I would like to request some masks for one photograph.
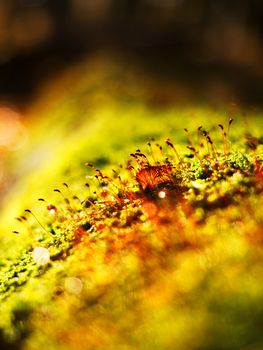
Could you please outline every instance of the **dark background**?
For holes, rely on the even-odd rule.
[[[128,0],[0,0],[0,98],[22,106],[30,102],[34,96],[37,87],[47,78],[77,61],[83,56],[98,50],[118,50],[137,57],[153,76],[179,81],[195,89],[207,89],[208,85],[224,99],[230,90],[241,104],[262,106],[263,100],[263,4],[262,0]]]

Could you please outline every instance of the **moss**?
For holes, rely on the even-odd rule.
[[[53,349],[201,349],[263,347],[260,326],[263,311],[256,307],[262,301],[262,224],[262,148],[260,144],[254,149],[248,148],[242,135],[246,132],[241,119],[235,121],[227,140],[223,139],[219,128],[212,127],[214,122],[224,124],[225,114],[203,106],[176,108],[156,111],[144,103],[139,84],[122,86],[121,94],[133,95],[133,99],[118,101],[112,89],[98,91],[97,79],[101,79],[99,86],[112,87],[115,78],[106,74],[109,68],[107,64],[104,73],[93,72],[89,75],[74,72],[74,87],[66,97],[62,97],[31,129],[35,137],[27,152],[49,150],[47,159],[43,156],[40,163],[22,179],[6,205],[5,220],[20,213],[27,218],[16,224],[17,235],[7,234],[8,223],[1,234],[0,294],[1,298],[0,343],[3,348],[39,349],[46,347]],[[50,261],[43,267],[33,260],[32,250],[40,245],[50,252]],[[262,125],[259,115],[251,126],[250,134],[257,138]],[[133,74],[120,65],[114,67],[115,76],[127,75],[134,82]],[[212,143],[206,144],[207,138],[196,131],[199,124],[205,126]],[[93,162],[94,168],[85,168],[84,162]],[[29,208],[41,224],[28,212],[23,212],[24,208]],[[182,127],[188,127],[188,141]],[[173,147],[164,141],[168,136]]]

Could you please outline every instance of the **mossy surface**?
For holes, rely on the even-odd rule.
[[[263,291],[261,280],[263,274],[262,233],[263,176],[262,163],[262,120],[259,112],[244,117],[237,109],[232,113],[234,121],[228,131],[229,116],[225,110],[217,111],[205,106],[178,107],[173,104],[158,106],[149,104],[152,89],[159,91],[153,81],[142,80],[141,72],[118,61],[117,64],[95,60],[72,71],[62,82],[71,89],[53,101],[37,121],[31,120],[31,144],[12,161],[17,164],[17,185],[7,198],[1,221],[0,282],[0,349],[151,349],[260,349],[263,345],[261,328]],[[50,252],[50,260],[42,266],[35,261],[32,252],[39,245]],[[93,167],[85,166],[85,162],[92,163]],[[13,217],[21,218],[15,224]]]

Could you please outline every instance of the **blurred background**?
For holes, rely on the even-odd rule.
[[[246,1],[230,0],[88,0],[0,0],[0,100],[11,101],[22,107],[31,102],[40,84],[46,79],[76,61],[83,55],[87,55],[98,50],[118,50],[134,55],[146,68],[149,74],[160,75],[170,80],[180,81],[201,98],[209,99],[216,95],[218,99],[233,99],[240,103],[252,105],[262,104],[263,76],[263,4],[261,0],[252,0]]]

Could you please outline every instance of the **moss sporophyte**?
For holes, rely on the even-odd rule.
[[[189,144],[184,153],[177,150],[175,144],[169,139],[161,145],[152,139],[148,144],[147,153],[137,149],[118,171],[114,170],[112,175],[106,174],[91,164],[87,163],[89,181],[83,186],[85,193],[75,194],[67,183],[63,183],[61,189],[54,189],[61,201],[52,205],[43,198],[38,198],[49,215],[42,219],[29,208],[17,219],[22,228],[13,232],[20,235],[30,235],[32,241],[14,258],[1,261],[0,274],[0,301],[22,290],[29,281],[39,277],[57,267],[56,263],[63,261],[77,252],[83,254],[86,268],[90,271],[96,291],[92,298],[100,298],[111,283],[108,275],[104,288],[100,287],[100,279],[94,271],[98,268],[92,265],[93,259],[103,266],[114,264],[125,256],[135,260],[140,274],[151,284],[152,274],[150,270],[168,268],[169,262],[164,256],[175,256],[183,251],[204,251],[211,243],[211,233],[207,234],[208,221],[211,228],[213,218],[216,214],[220,219],[223,210],[231,212],[236,204],[240,206],[240,215],[233,216],[233,222],[241,222],[243,212],[249,213],[251,220],[256,202],[258,206],[262,202],[263,178],[263,163],[262,154],[256,150],[261,147],[259,142],[253,141],[253,147],[246,145],[237,152],[233,150],[228,135],[233,120],[230,120],[227,127],[218,125],[222,141],[216,144],[209,132],[198,126],[196,137],[185,128]],[[68,276],[62,293],[71,291],[81,297],[86,284],[78,276]],[[251,242],[251,237],[243,226],[243,233]],[[255,224],[251,224],[252,230],[259,230]],[[57,298],[56,294],[54,290],[53,298]]]

